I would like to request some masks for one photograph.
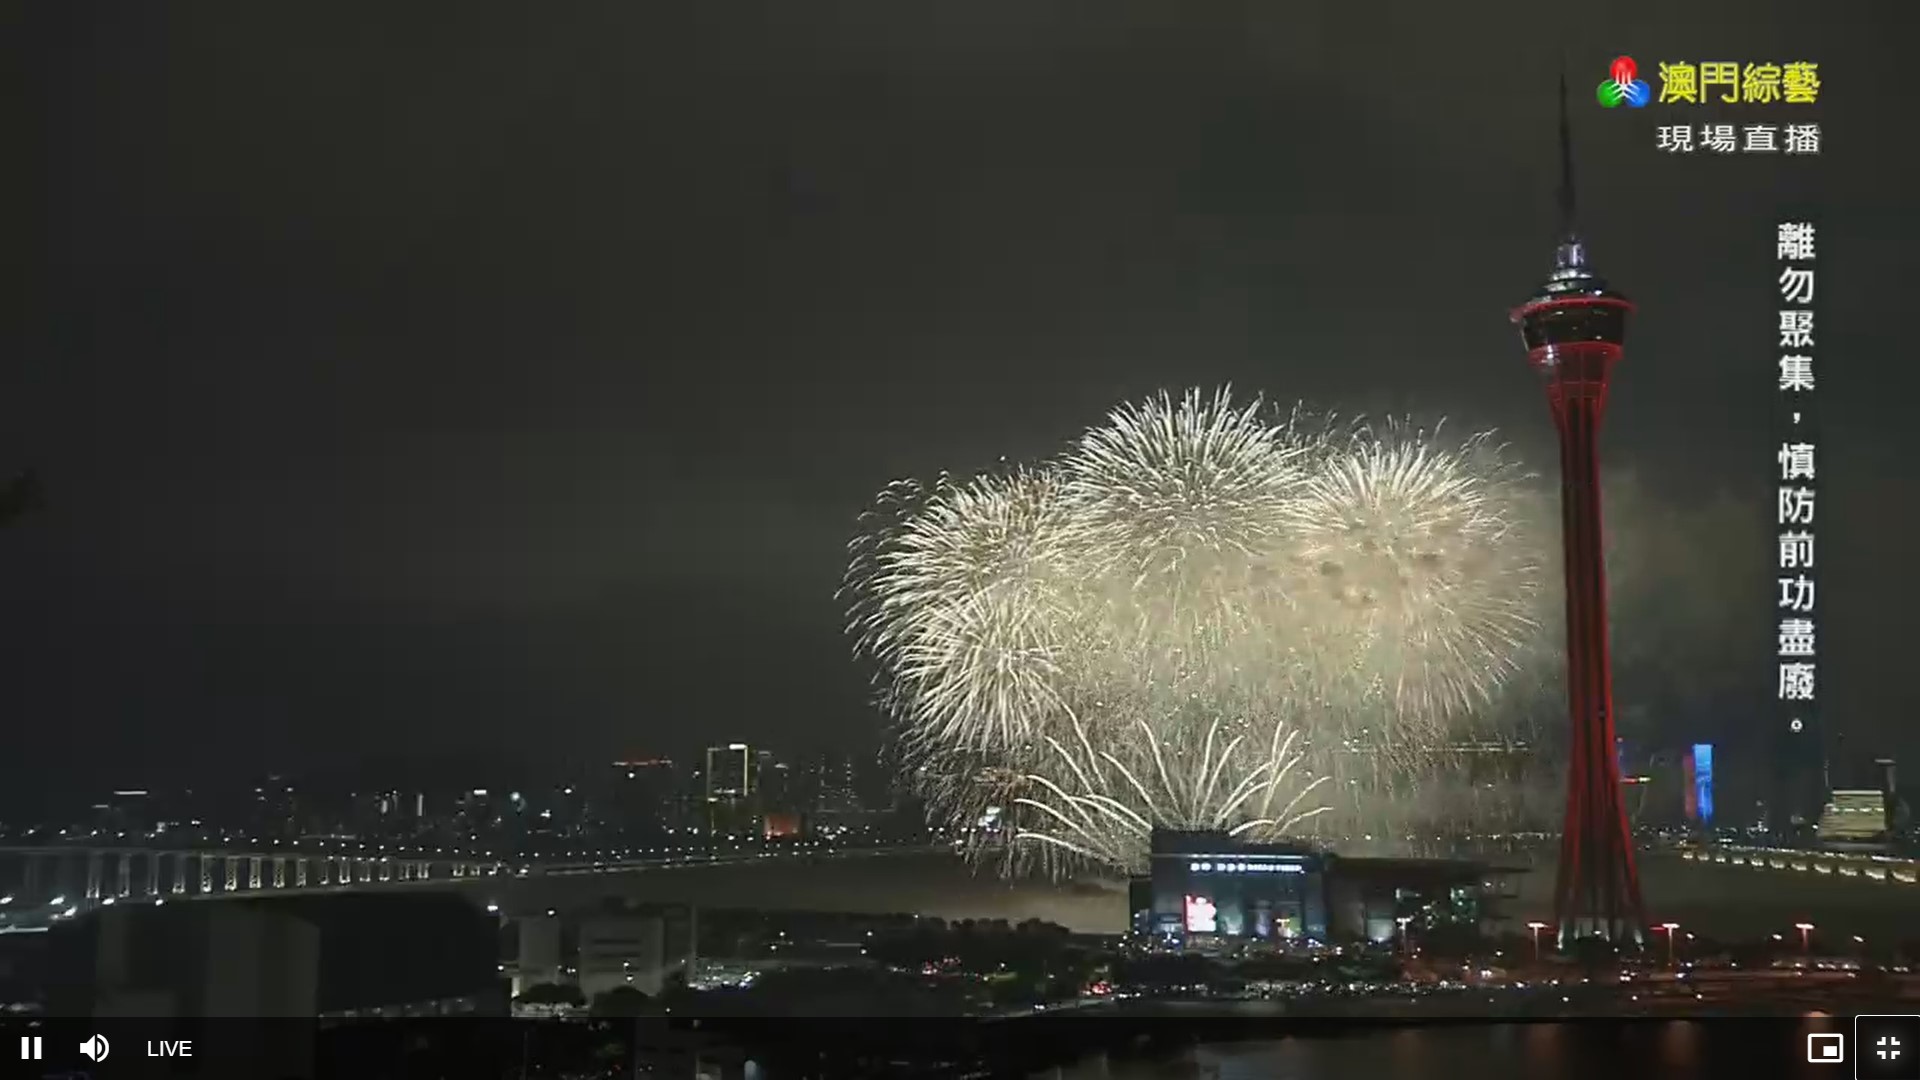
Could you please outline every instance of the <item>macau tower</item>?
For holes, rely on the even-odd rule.
[[[1556,937],[1563,947],[1582,937],[1602,937],[1617,944],[1643,944],[1644,910],[1621,791],[1613,702],[1603,553],[1598,438],[1612,367],[1621,357],[1630,302],[1595,274],[1574,224],[1574,189],[1565,75],[1560,79],[1560,237],[1553,271],[1534,297],[1510,314],[1520,329],[1530,364],[1543,376],[1547,398],[1559,435],[1567,625],[1567,682],[1571,733],[1567,800],[1555,892]]]

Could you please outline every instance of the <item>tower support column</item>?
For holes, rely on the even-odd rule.
[[[1567,804],[1555,893],[1557,933],[1562,945],[1584,935],[1644,944],[1642,904],[1620,784],[1616,727],[1612,698],[1597,435],[1605,409],[1608,375],[1621,350],[1611,343],[1587,342],[1556,347],[1549,401],[1560,436],[1570,738]]]

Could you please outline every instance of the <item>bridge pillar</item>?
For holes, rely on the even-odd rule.
[[[295,888],[306,888],[309,884],[309,859],[302,857],[295,862]]]
[[[0,885],[0,895],[11,895],[15,898],[13,903],[22,907],[32,905],[38,901],[39,871],[38,857],[30,853],[19,853],[14,865],[10,867],[4,885]]]
[[[187,880],[189,876],[191,854],[183,852],[170,853],[171,870],[169,891],[173,894],[182,895],[188,891]]]
[[[197,856],[198,882],[198,893],[202,895],[214,892],[215,857],[204,853]]]
[[[423,860],[418,863],[417,870],[418,877],[423,880],[430,879],[431,875],[431,861]]]
[[[142,896],[159,896],[161,892],[161,869],[162,855],[158,852],[150,852],[146,854],[145,867],[145,880],[142,890]]]
[[[102,853],[90,851],[86,855],[86,872],[84,892],[84,898],[88,905],[97,903],[101,897],[104,872],[104,859]]]
[[[36,852],[26,852],[19,855],[18,870],[7,879],[11,887],[0,886],[0,895],[12,894],[16,897],[12,906],[23,908],[44,904],[54,896],[58,887],[58,864],[55,858]]]
[[[122,852],[117,854],[117,862],[112,897],[121,898],[131,895],[133,853],[127,852]]]
[[[225,882],[224,891],[229,892],[239,891],[241,857],[229,855],[224,857]]]
[[[272,870],[271,879],[272,887],[276,889],[285,888],[287,884],[287,857],[275,855],[272,859]]]
[[[249,856],[247,861],[248,869],[248,888],[254,890],[262,889],[263,857],[255,855]]]

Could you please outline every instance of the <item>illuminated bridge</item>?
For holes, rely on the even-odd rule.
[[[519,879],[756,862],[769,859],[873,854],[926,850],[926,843],[848,845],[806,840],[771,848],[752,843],[694,847],[639,847],[500,857],[493,853],[466,853],[417,847],[276,845],[268,849],[68,845],[0,846],[0,925],[32,925],[74,916],[103,905],[393,889],[426,885],[445,887],[507,877]]]
[[[258,895],[295,890],[343,889],[431,882],[444,883],[501,874],[507,864],[487,856],[400,849],[395,851],[274,849],[254,850],[51,845],[31,847],[0,847],[0,916],[26,917],[27,913],[52,908],[56,917],[119,901],[185,900]]]

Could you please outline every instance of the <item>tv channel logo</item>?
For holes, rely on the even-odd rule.
[[[1599,84],[1596,94],[1599,104],[1607,108],[1614,108],[1622,104],[1635,108],[1645,107],[1651,99],[1651,89],[1645,81],[1638,79],[1637,65],[1631,57],[1621,56],[1614,59],[1610,67],[1610,77]]]

